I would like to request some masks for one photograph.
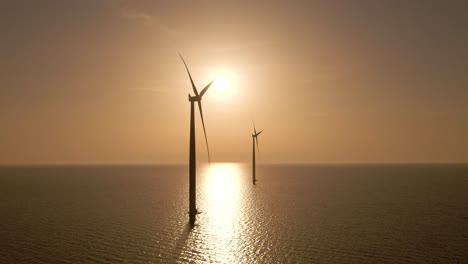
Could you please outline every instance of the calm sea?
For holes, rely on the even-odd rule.
[[[468,263],[468,165],[266,165],[257,167],[257,186],[251,184],[251,167],[247,164],[221,163],[198,167],[197,206],[202,213],[197,216],[196,226],[192,229],[188,224],[188,166],[108,167],[4,167],[0,169],[0,263],[274,263]]]

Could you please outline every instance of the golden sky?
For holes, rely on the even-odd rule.
[[[202,100],[212,161],[250,161],[252,120],[264,131],[259,137],[262,162],[348,163],[363,162],[468,162],[468,67],[467,3],[463,1],[113,1],[11,1],[0,3],[1,53],[0,90],[0,164],[188,163],[189,117],[190,105],[187,98],[191,85],[178,51],[184,56],[199,90],[214,78],[219,77]],[[200,163],[207,161],[200,121],[197,115],[197,152]]]

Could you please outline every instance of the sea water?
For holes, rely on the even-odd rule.
[[[200,212],[193,227],[188,224],[188,166],[100,166],[0,167],[0,263],[274,263],[468,263],[468,165],[261,165],[257,167],[257,185],[252,184],[251,166],[247,164],[217,163],[210,166],[199,164],[197,174],[197,207]]]

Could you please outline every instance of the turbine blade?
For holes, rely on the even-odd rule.
[[[260,161],[260,153],[258,141],[258,137],[255,137],[255,139],[257,147],[258,157]]]
[[[210,155],[208,143],[207,138],[205,126],[204,121],[203,115],[201,102],[199,101],[197,101],[198,103],[200,114],[202,122],[202,124],[204,132],[205,139],[208,155],[208,161],[210,165]]]
[[[260,135],[263,131],[262,129],[260,132],[256,133],[256,136]]]
[[[252,121],[254,129],[254,134],[258,134],[256,132],[256,130],[255,126],[254,121]]]
[[[203,97],[203,96],[214,81],[215,80],[212,81],[201,91],[200,96]]]
[[[198,96],[199,95],[195,85],[192,78],[186,63],[181,54],[179,52],[179,55],[181,58],[185,66],[191,82],[193,90],[196,96]]]

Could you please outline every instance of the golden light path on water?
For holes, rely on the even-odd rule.
[[[245,239],[244,229],[245,225],[239,224],[244,218],[244,211],[241,207],[242,201],[242,177],[244,177],[242,169],[239,164],[229,163],[217,163],[200,170],[197,189],[197,207],[202,213],[198,215],[195,227],[191,230],[188,236],[186,245],[181,255],[181,262],[197,259],[202,259],[207,262],[222,263],[230,263],[239,262],[243,249],[247,245],[241,245]]]
[[[210,217],[216,224],[220,235],[226,235],[231,233],[233,225],[233,219],[236,213],[231,209],[236,208],[239,194],[239,172],[237,168],[234,164],[215,164],[214,166],[209,168],[205,180],[206,180],[207,202],[207,209],[210,209],[207,212]]]

